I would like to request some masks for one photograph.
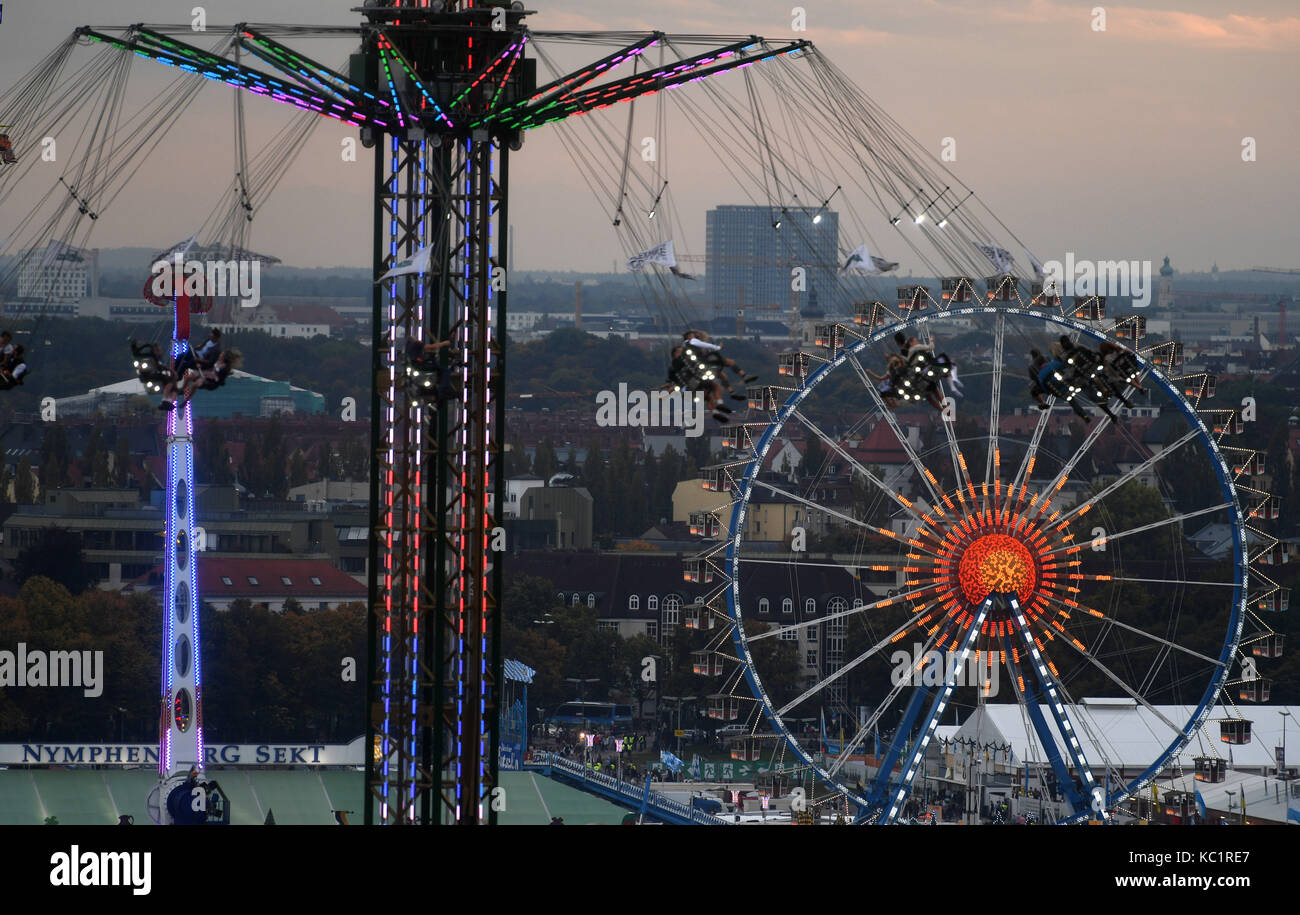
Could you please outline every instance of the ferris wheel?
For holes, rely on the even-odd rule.
[[[1252,416],[1240,405],[1210,410],[1216,380],[1205,374],[1181,375],[1182,345],[1166,341],[1144,349],[1145,321],[1135,314],[1106,321],[1104,298],[1077,298],[1071,308],[1038,286],[1023,301],[1012,277],[991,278],[983,303],[969,278],[946,279],[938,301],[923,287],[900,288],[897,310],[877,302],[857,306],[855,322],[818,325],[806,348],[781,355],[782,385],[751,390],[751,421],[726,434],[732,459],[706,470],[704,488],[730,493],[730,504],[696,525],[718,542],[687,565],[687,577],[717,583],[715,595],[686,625],[714,631],[694,670],[716,677],[710,715],[750,725],[738,753],[812,776],[831,799],[856,805],[858,822],[902,821],[922,780],[954,778],[948,739],[975,709],[1019,717],[1029,744],[999,769],[1007,785],[1038,786],[1060,801],[1051,819],[1064,823],[1103,818],[1192,749],[1249,741],[1250,720],[1237,703],[1269,698],[1255,659],[1279,656],[1282,638],[1266,624],[1270,613],[1285,609],[1288,596],[1257,566],[1283,560],[1277,541],[1258,526],[1276,514],[1276,502],[1260,487],[1261,454],[1229,444]],[[909,394],[870,369],[890,359],[895,340],[932,354],[922,366],[961,364],[961,396],[942,378]],[[1021,366],[1040,350],[1073,361],[1110,352],[1109,384],[1066,370],[1044,389]],[[1160,750],[1136,767],[1098,706],[1131,706]],[[773,467],[794,448],[818,466]],[[776,551],[770,527],[774,515],[788,523]]]

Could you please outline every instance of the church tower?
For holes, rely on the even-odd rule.
[[[1174,303],[1172,280],[1175,271],[1171,266],[1169,257],[1165,255],[1160,272],[1160,276],[1157,295],[1156,308],[1161,309],[1169,309],[1173,307]]]

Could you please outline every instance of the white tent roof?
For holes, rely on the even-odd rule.
[[[112,394],[135,395],[149,396],[142,382],[137,378],[132,378],[127,380],[96,388],[90,389],[87,393],[91,395]],[[231,372],[231,378],[251,378],[264,381],[272,381],[268,379],[240,370],[235,370]],[[291,391],[302,391],[306,389],[291,385],[289,386]]]
[[[1153,705],[1156,714],[1131,699],[1093,698],[1067,706],[1067,713],[1078,734],[1084,757],[1093,765],[1107,765],[1132,771],[1144,769],[1157,759],[1178,734],[1159,716],[1180,727],[1190,721],[1195,705]],[[1194,768],[1193,756],[1217,756],[1243,768],[1264,769],[1274,767],[1274,747],[1282,745],[1283,718],[1280,712],[1289,711],[1293,717],[1288,723],[1292,746],[1287,754],[1290,765],[1300,764],[1300,707],[1242,706],[1229,710],[1223,706],[1213,706],[1205,724],[1182,751],[1178,761],[1189,774]],[[1047,763],[1046,755],[1025,711],[1016,703],[988,704],[970,715],[958,730],[956,736],[982,743],[1011,744],[1014,763]],[[1241,745],[1221,743],[1217,719],[1246,717],[1253,722],[1251,742]],[[1051,711],[1046,705],[1040,707],[1045,718],[1051,723]]]

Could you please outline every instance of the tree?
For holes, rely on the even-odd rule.
[[[510,438],[504,454],[504,473],[507,479],[523,475],[529,472],[529,466],[524,444],[520,435],[516,432]]]
[[[92,482],[95,487],[107,487],[110,483],[110,465],[108,448],[99,426],[95,425],[88,440],[85,450],[85,459],[90,471]]]
[[[128,438],[124,431],[119,429],[115,446],[112,473],[113,486],[126,487],[130,481],[131,456]]]
[[[818,477],[822,474],[826,456],[825,450],[820,439],[814,435],[810,435],[805,441],[803,456],[798,466],[798,476],[804,479],[816,476]]]
[[[69,448],[65,431],[61,425],[54,423],[47,426],[40,450],[42,473],[42,486],[45,490],[56,488],[64,484],[67,479],[67,472],[70,461]]]
[[[41,488],[42,496],[60,487],[63,483],[63,478],[57,458],[52,453],[42,465],[41,480]]]
[[[600,440],[594,437],[588,445],[587,455],[582,467],[583,482],[593,498],[593,532],[606,533],[612,528],[609,522],[609,506],[607,502],[606,467]]]
[[[265,494],[265,474],[261,450],[258,438],[251,435],[246,442],[241,470],[244,482],[249,491],[259,496]]]
[[[84,559],[82,535],[60,528],[50,527],[41,531],[33,542],[19,553],[14,562],[14,577],[20,584],[35,576],[42,576],[64,586],[70,593],[77,594],[84,590],[96,579]]]
[[[536,447],[532,470],[533,474],[547,481],[557,472],[558,460],[552,443],[549,437],[544,437]]]
[[[31,458],[24,456],[18,465],[15,486],[15,503],[21,505],[35,504],[35,484]]]
[[[277,499],[287,499],[288,481],[286,474],[287,455],[284,435],[278,418],[272,418],[265,428],[262,437],[261,448],[264,459],[265,490]]]
[[[289,470],[289,486],[294,487],[303,485],[308,482],[308,475],[306,457],[300,448],[294,451],[290,459]]]

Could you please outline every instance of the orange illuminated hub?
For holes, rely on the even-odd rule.
[[[967,600],[972,604],[979,604],[991,593],[1016,594],[1021,603],[1028,603],[1037,582],[1037,571],[1032,553],[1022,542],[1004,534],[992,533],[983,535],[969,544],[963,552],[958,567],[958,581]]]

